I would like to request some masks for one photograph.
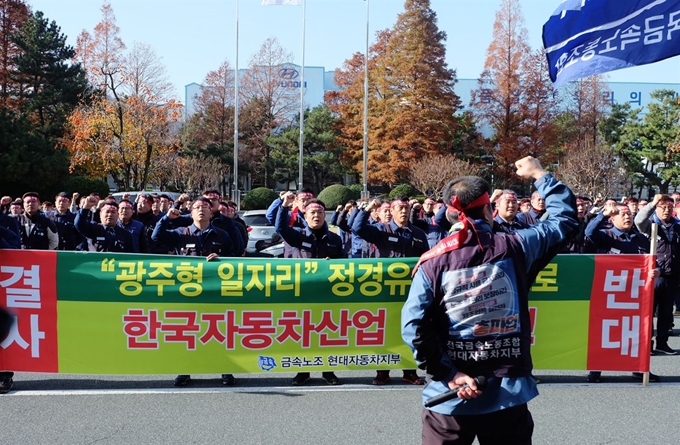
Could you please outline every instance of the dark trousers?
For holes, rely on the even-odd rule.
[[[675,294],[678,286],[678,280],[665,277],[660,277],[655,280],[654,299],[654,309],[657,315],[656,337],[657,347],[660,345],[666,345],[668,340],[669,334],[668,334],[673,322],[673,307]]]
[[[531,445],[534,423],[526,403],[518,406],[486,414],[476,415],[445,415],[424,409],[421,416],[423,422],[422,445],[471,445],[477,436],[480,445]]]
[[[674,294],[674,297],[675,311],[680,311],[680,287],[676,287]]]

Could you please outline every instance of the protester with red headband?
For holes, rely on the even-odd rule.
[[[367,198],[363,198],[358,207],[354,209],[348,219],[347,223],[351,236],[351,242],[352,244],[350,258],[376,258],[378,254],[375,245],[363,239],[355,233],[352,232],[352,227],[356,218],[359,213],[359,210],[364,209],[368,206],[369,203]],[[382,206],[375,208],[369,213],[368,224],[374,225],[380,223],[380,209]],[[389,209],[389,204],[386,205]]]
[[[389,212],[391,216],[391,221],[372,225],[368,222],[369,212],[380,205],[378,201],[374,200],[364,209],[360,209],[352,224],[352,231],[367,242],[376,246],[376,256],[381,258],[408,257],[418,257],[428,250],[427,234],[409,222],[410,216],[410,206],[407,197],[398,197],[389,204]],[[415,370],[403,370],[402,381],[417,385],[423,385],[423,379],[417,375]],[[380,370],[373,381],[373,385],[385,385],[391,381],[388,370]]]
[[[214,189],[209,189],[202,192],[202,197],[211,202],[211,223],[216,227],[226,232],[232,240],[234,256],[243,256],[245,252],[248,238],[243,236],[236,222],[228,216],[228,212],[221,212],[221,196],[218,190]],[[193,223],[192,214],[187,215],[182,215],[174,221],[175,227],[188,227]]]
[[[426,233],[428,241],[428,247],[431,248],[448,235],[448,229],[450,228],[447,224],[442,226],[440,221],[444,218],[445,212],[442,202],[440,206],[439,204],[431,198],[427,198],[422,206],[417,199],[411,200],[412,209],[410,221],[414,226],[419,228]],[[423,211],[424,208],[428,210]]]
[[[306,202],[304,217],[306,221],[306,228],[290,227],[289,223],[289,212],[293,204],[295,196],[291,191],[283,195],[281,206],[278,211],[275,226],[278,233],[291,247],[291,258],[318,258],[327,259],[346,258],[341,237],[329,230],[325,220],[325,204],[317,199],[311,199]],[[299,372],[292,381],[292,386],[302,386],[310,379],[310,372]],[[336,385],[340,383],[336,375],[331,371],[323,371],[322,378],[330,385]]]
[[[528,212],[531,208],[531,202],[530,198],[522,198],[519,202],[519,212],[522,213]]]
[[[179,255],[186,256],[204,256],[207,262],[222,257],[228,257],[235,256],[236,247],[228,232],[217,227],[213,222],[213,215],[212,206],[219,206],[219,201],[213,205],[214,200],[207,197],[200,197],[193,201],[191,205],[192,212],[190,216],[191,222],[190,226],[175,224],[185,218],[179,209],[171,208],[158,222],[152,235],[153,240],[168,246]],[[178,375],[174,381],[174,386],[183,387],[191,383],[191,375]],[[221,375],[222,384],[230,386],[235,384],[235,377],[231,374],[226,373]]]
[[[423,392],[423,400],[460,388],[455,398],[423,410],[422,444],[471,444],[477,436],[481,444],[530,444],[534,424],[526,403],[538,395],[536,383],[531,376],[532,362],[530,353],[531,333],[528,299],[529,289],[539,271],[551,261],[563,241],[577,226],[574,196],[568,188],[544,170],[536,158],[526,157],[515,163],[519,177],[533,179],[548,212],[547,218],[533,226],[510,233],[493,233],[491,226],[493,221],[487,181],[475,176],[462,177],[451,182],[444,188],[444,199],[448,207],[447,216],[456,212],[460,228],[422,256],[415,270],[408,298],[402,310],[402,337],[413,350],[416,363],[428,372],[429,382]],[[486,387],[481,391],[474,377],[485,377]]]
[[[306,223],[304,217],[305,208],[307,201],[314,198],[314,194],[312,190],[308,188],[304,188],[296,194],[292,209],[289,215],[289,219],[288,223],[290,227],[306,228]],[[266,218],[271,225],[275,225],[277,215],[278,211],[282,204],[283,198],[286,194],[292,192],[281,192],[279,198],[276,198],[269,207],[266,212]],[[289,258],[291,257],[291,248],[284,240],[284,257]]]
[[[519,205],[516,193],[511,190],[496,190],[493,195],[497,195],[496,204],[496,213],[492,228],[494,232],[504,232],[509,233],[521,229],[529,227],[528,225],[522,222],[518,221],[516,217],[519,210]]]
[[[600,253],[611,254],[644,254],[649,253],[650,245],[649,239],[639,233],[635,227],[632,214],[628,206],[624,203],[613,203],[609,202],[604,207],[588,224],[585,230],[585,234],[595,246]],[[601,379],[601,371],[590,371],[586,380],[591,383],[599,383]],[[650,372],[650,381],[655,382],[660,381],[660,377]],[[637,380],[642,380],[642,373],[634,372],[631,376]],[[659,269],[653,269],[652,274],[656,279],[660,274]],[[610,220],[610,224],[605,224],[606,220]]]

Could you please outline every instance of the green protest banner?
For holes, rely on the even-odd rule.
[[[224,258],[209,262],[201,257],[0,250],[0,301],[17,314],[18,323],[0,350],[0,370],[89,374],[142,374],[296,372],[303,370],[353,370],[415,368],[411,351],[400,338],[401,308],[406,299],[416,258],[331,260]],[[557,257],[538,277],[530,295],[534,365],[540,369],[586,369],[597,346],[593,341],[596,337],[606,352],[622,345],[619,333],[607,338],[593,334],[600,326],[593,317],[591,293],[606,292],[610,266],[619,274],[644,268],[647,256],[619,255],[615,263],[610,256],[575,255]],[[639,361],[619,366],[644,370],[644,362]],[[606,305],[597,310],[605,317],[613,316]],[[643,303],[632,316],[650,310]],[[597,263],[609,272],[597,274]],[[643,345],[646,338],[638,336],[636,344]],[[647,323],[637,333],[649,328]]]

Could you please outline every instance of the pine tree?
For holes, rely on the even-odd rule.
[[[13,59],[20,51],[12,39],[12,37],[18,33],[31,16],[29,8],[25,2],[21,0],[0,0],[0,105],[3,109],[7,108],[16,111],[17,105],[10,91],[12,86],[9,76],[14,67]]]
[[[48,138],[62,137],[68,115],[75,107],[80,99],[88,90],[85,74],[79,64],[70,62],[75,53],[74,49],[66,44],[66,37],[54,20],[50,23],[39,10],[26,23],[18,34],[13,37],[13,41],[20,52],[13,59],[14,69],[9,76],[16,87],[15,97],[20,100],[21,114],[31,122],[34,128]]]

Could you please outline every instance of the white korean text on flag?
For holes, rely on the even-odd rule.
[[[548,60],[550,76],[555,88],[568,81],[592,75],[655,62],[680,54],[680,0],[565,0],[552,15],[543,28],[543,42]]]

